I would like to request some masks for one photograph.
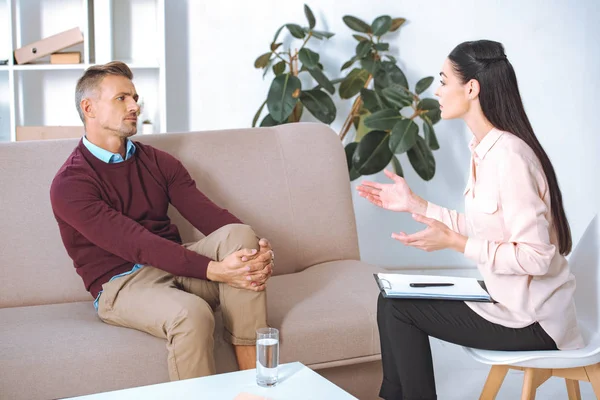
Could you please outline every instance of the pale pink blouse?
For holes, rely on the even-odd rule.
[[[452,229],[468,237],[464,255],[475,261],[490,294],[498,304],[467,302],[468,306],[488,321],[508,327],[519,328],[538,322],[560,349],[573,349],[583,347],[584,343],[577,324],[574,301],[575,279],[571,273],[566,259],[559,253],[557,236],[552,223],[549,188],[541,165],[531,148],[523,141],[510,133],[493,129],[478,143],[474,137],[469,146],[472,154],[470,176],[465,192],[465,214],[460,213],[429,203],[426,215],[442,222]]]

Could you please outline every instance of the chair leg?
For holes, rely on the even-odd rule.
[[[493,365],[489,373],[481,394],[479,400],[495,400],[498,393],[508,371],[509,367],[504,365]]]
[[[525,373],[523,386],[521,400],[534,400],[536,396],[536,391],[539,386],[549,379],[552,375],[552,370],[548,369],[524,368]]]
[[[581,400],[579,381],[565,378],[568,396],[568,400]]]
[[[592,386],[594,392],[597,398],[600,398],[600,363],[584,367],[585,371]]]

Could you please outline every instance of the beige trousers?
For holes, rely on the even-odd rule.
[[[234,288],[226,284],[192,278],[175,276],[152,266],[145,266],[135,272],[104,284],[98,307],[98,315],[105,322],[113,325],[136,329],[167,340],[169,377],[172,381],[216,374],[213,352],[214,310],[220,305],[222,313],[226,340],[235,345],[255,345],[256,329],[266,326],[266,293]],[[232,224],[223,227],[200,241],[184,245],[189,249],[217,261],[242,248],[259,249],[257,236],[248,225]]]

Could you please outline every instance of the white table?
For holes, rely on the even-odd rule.
[[[246,393],[261,396],[270,400],[289,400],[300,399],[304,400],[313,399],[344,400],[357,399],[299,362],[279,365],[279,382],[275,387],[267,388],[259,387],[256,383],[256,373],[254,369],[185,380],[139,387],[72,398],[79,400],[118,400],[141,399],[148,400],[179,399],[183,400],[187,399],[202,400],[206,399],[233,400],[241,393]]]

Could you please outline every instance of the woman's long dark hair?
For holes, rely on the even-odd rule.
[[[557,180],[555,172],[549,158],[535,135],[523,106],[514,69],[505,54],[503,45],[498,42],[485,40],[462,42],[452,51],[448,57],[452,64],[454,69],[464,85],[472,79],[478,80],[480,88],[479,99],[483,113],[493,126],[500,130],[509,132],[520,138],[533,150],[540,162],[549,185],[551,200],[551,211],[558,238],[560,254],[568,255],[572,248],[572,239],[569,224],[563,207],[562,196]]]

